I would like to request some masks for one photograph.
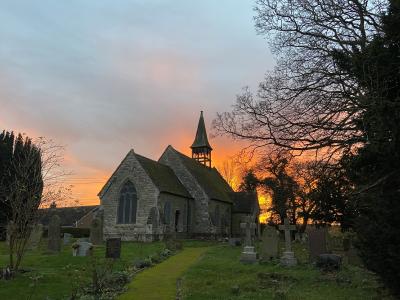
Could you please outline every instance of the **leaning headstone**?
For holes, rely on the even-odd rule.
[[[87,256],[91,255],[91,251],[93,246],[93,244],[88,242],[78,242],[73,245],[73,256]]]
[[[294,253],[291,248],[291,238],[290,231],[292,231],[296,230],[296,226],[294,225],[290,225],[289,221],[286,217],[284,220],[284,225],[279,225],[279,230],[284,230],[285,234],[285,250],[280,260],[281,264],[284,266],[292,266],[297,265],[297,260],[294,255]]]
[[[310,260],[311,262],[315,262],[318,256],[322,254],[326,254],[328,252],[327,249],[327,230],[324,228],[318,228],[320,229],[316,229],[310,230],[308,233],[309,249]]]
[[[246,263],[253,263],[257,262],[257,253],[255,252],[255,248],[251,243],[251,231],[255,229],[256,225],[250,217],[246,217],[245,222],[240,224],[240,227],[245,230],[245,234],[244,247],[243,251],[241,255],[240,261]]]
[[[103,242],[103,228],[102,221],[101,217],[96,217],[92,220],[90,230],[90,242],[95,245],[101,245]]]
[[[263,230],[261,240],[262,240],[261,247],[261,256],[263,260],[270,260],[278,257],[278,252],[279,234],[275,228],[267,225]]]
[[[43,234],[43,225],[39,223],[39,224],[34,225],[32,230],[27,244],[27,248],[30,249],[37,249],[41,241]]]
[[[106,253],[105,257],[108,258],[113,258],[115,259],[120,258],[121,254],[121,239],[119,238],[111,238],[106,240]]]
[[[68,233],[64,233],[63,238],[63,244],[66,245],[70,243],[71,242],[72,234]]]
[[[52,215],[48,228],[48,250],[56,252],[59,252],[61,249],[61,238],[60,234],[61,228],[60,223],[60,219],[58,215],[54,215],[53,217]]]

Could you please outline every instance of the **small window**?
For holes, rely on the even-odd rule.
[[[127,224],[136,223],[137,200],[137,193],[135,187],[131,181],[127,181],[122,188],[120,194],[118,207],[117,220],[117,224]]]
[[[164,216],[165,224],[169,224],[168,225],[171,223],[171,206],[170,202],[166,201],[168,202],[165,202],[164,207]]]

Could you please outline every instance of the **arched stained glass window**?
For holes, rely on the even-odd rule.
[[[127,224],[136,223],[137,200],[137,193],[135,187],[131,181],[127,181],[122,188],[120,193],[118,209],[117,223],[122,224]]]

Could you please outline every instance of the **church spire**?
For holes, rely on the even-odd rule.
[[[211,154],[212,148],[209,143],[208,141],[205,124],[203,115],[203,111],[201,111],[200,118],[198,124],[196,135],[195,139],[191,147],[192,151],[192,158],[196,159],[199,162],[206,166],[211,167]]]

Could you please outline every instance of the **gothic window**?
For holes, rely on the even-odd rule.
[[[165,201],[164,208],[164,218],[165,224],[170,224],[171,220],[171,205],[169,201],[167,201],[166,203]]]
[[[137,200],[137,193],[135,187],[131,181],[127,181],[122,188],[120,193],[118,209],[117,224],[127,224],[136,223]]]

